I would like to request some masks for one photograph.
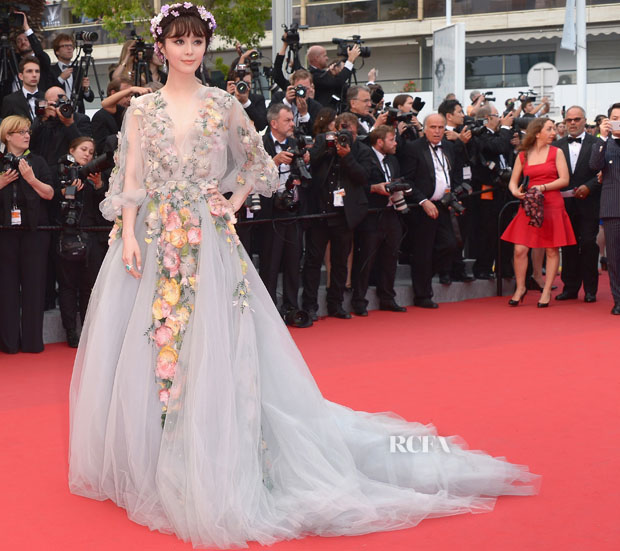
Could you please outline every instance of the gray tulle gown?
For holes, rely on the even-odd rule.
[[[525,468],[459,445],[456,438],[431,439],[428,452],[410,453],[436,434],[434,426],[408,422],[394,414],[355,411],[324,399],[235,233],[231,213],[223,211],[209,198],[214,187],[223,193],[247,186],[268,197],[278,184],[277,171],[239,102],[217,88],[200,88],[200,109],[189,131],[178,137],[161,92],[134,98],[126,114],[110,190],[100,209],[109,220],[116,219],[109,249],[92,294],[71,381],[69,482],[72,493],[100,500],[110,499],[127,510],[129,518],[154,530],[174,534],[197,547],[247,547],[248,540],[267,544],[311,534],[326,536],[353,535],[410,527],[429,517],[491,510],[499,494],[535,494],[539,479]],[[135,229],[143,260],[143,276],[138,281],[126,273],[122,259],[121,207],[139,206]],[[409,437],[410,450],[393,444],[402,442]]]

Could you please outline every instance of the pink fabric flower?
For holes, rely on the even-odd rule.
[[[165,346],[160,351],[157,358],[156,371],[156,376],[162,379],[166,379],[173,380],[176,370],[178,356],[175,350],[169,346]]]
[[[187,235],[189,244],[194,245],[198,245],[201,241],[201,229],[198,227],[193,227],[188,230]]]
[[[166,250],[163,258],[163,262],[164,266],[169,272],[171,277],[175,277],[178,273],[179,267],[181,262],[180,257],[175,250],[170,251]]]
[[[182,223],[179,215],[175,210],[169,213],[167,218],[165,227],[167,231],[172,231],[181,228]]]
[[[158,347],[162,347],[169,344],[172,339],[173,335],[173,329],[166,325],[162,325],[154,332],[154,338],[155,342]]]
[[[166,389],[162,389],[159,393],[159,398],[161,402],[165,405],[167,405],[170,397],[170,391]]]

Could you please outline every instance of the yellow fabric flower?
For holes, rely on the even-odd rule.
[[[177,319],[172,317],[168,317],[166,320],[165,325],[166,326],[171,329],[174,335],[178,335],[178,334],[181,329],[181,324],[180,320]]]
[[[180,228],[167,233],[168,234],[166,240],[170,243],[177,248],[181,249],[186,245],[188,241],[187,232]]]
[[[160,288],[160,292],[163,298],[170,306],[174,306],[178,303],[180,299],[181,289],[178,283],[175,279],[166,279],[163,284]]]

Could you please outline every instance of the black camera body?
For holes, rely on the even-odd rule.
[[[60,96],[56,102],[57,103],[52,103],[45,100],[35,98],[35,117],[44,117],[46,107],[57,107],[64,118],[70,118],[75,113],[75,108],[70,99],[65,96]]]
[[[294,135],[288,139],[288,146],[286,150],[293,155],[293,159],[290,165],[290,173],[287,181],[285,190],[277,192],[274,197],[274,206],[278,209],[293,212],[297,212],[299,205],[299,199],[295,188],[298,185],[305,188],[311,184],[312,177],[306,166],[303,157],[306,151],[306,146],[312,145],[313,141],[312,137],[304,134],[299,128],[295,128]],[[294,184],[296,180],[300,181],[300,184]]]
[[[353,136],[351,132],[347,130],[342,130],[338,131],[334,131],[328,132],[325,135],[326,142],[328,150],[331,149],[336,149],[336,144],[338,144],[342,147],[352,147],[353,141]]]
[[[478,137],[482,135],[486,131],[486,127],[484,125],[484,119],[476,119],[473,117],[465,116],[463,122],[464,126],[467,130],[471,131],[473,137]]]
[[[300,41],[299,29],[304,30],[310,28],[306,25],[299,25],[298,23],[294,23],[288,28],[284,23],[282,26],[285,32],[284,40],[288,47],[294,50],[299,50],[301,46]]]
[[[332,43],[337,45],[337,56],[344,57],[348,57],[348,49],[356,44],[360,46],[360,57],[367,58],[371,56],[371,51],[370,47],[362,46],[365,40],[362,40],[360,35],[353,35],[350,40],[337,38],[332,38]]]
[[[453,210],[456,215],[460,215],[464,213],[466,209],[459,199],[459,198],[454,191],[447,191],[440,200],[439,202],[445,207]]]
[[[295,88],[295,96],[303,99],[307,98],[307,89],[304,85],[298,84]]]
[[[17,9],[26,13],[30,12],[30,7],[26,5],[13,6],[9,5],[0,6],[0,33],[8,35],[12,30],[23,29],[24,22],[23,15],[14,12],[13,10]]]
[[[138,35],[134,28],[131,32],[131,38],[136,41],[134,45],[130,51],[136,61],[145,61],[149,62],[152,60],[154,53],[154,44],[148,43],[139,35]],[[97,34],[95,33],[88,33],[91,34]]]
[[[79,31],[73,34],[76,42],[88,42],[92,43],[97,41],[99,37],[97,32],[89,31]]]
[[[419,97],[415,97],[413,101],[411,113],[415,116],[417,117],[419,113],[424,107],[426,103]]]
[[[3,154],[0,153],[0,166],[2,166],[2,171],[6,171],[11,170],[19,171],[19,162],[26,157],[21,156],[17,156],[9,152],[6,152]]]

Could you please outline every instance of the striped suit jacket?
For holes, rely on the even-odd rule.
[[[600,218],[620,218],[620,139],[617,140],[610,136],[607,140],[599,138],[592,148],[590,160],[590,167],[594,170],[601,170],[603,179],[602,184]]]

